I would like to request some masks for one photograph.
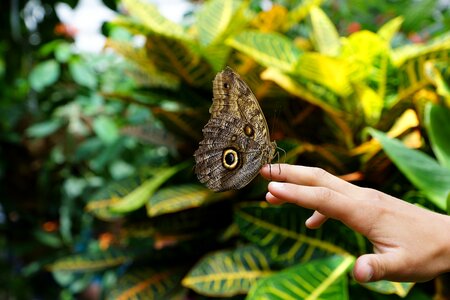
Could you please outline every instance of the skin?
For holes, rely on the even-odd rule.
[[[360,282],[378,281],[383,279],[395,281],[427,281],[442,273],[450,271],[450,216],[437,213],[427,210],[373,189],[359,187],[343,180],[319,168],[282,164],[267,165],[262,168],[261,175],[270,180],[266,199],[269,203],[277,205],[287,202],[311,209],[315,211],[305,224],[309,228],[319,228],[329,218],[339,220],[349,227],[367,237],[373,245],[373,253],[360,256],[356,261],[353,271],[354,278]]]

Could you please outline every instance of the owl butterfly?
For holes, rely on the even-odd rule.
[[[262,167],[273,159],[276,149],[276,143],[271,141],[267,123],[258,101],[246,83],[228,66],[226,69],[218,73],[213,82],[213,102],[210,108],[211,117],[203,129],[204,139],[199,143],[199,147],[194,154],[196,163],[195,172],[200,182],[204,183],[208,188],[216,192],[230,190],[239,189],[247,185],[259,172]]]

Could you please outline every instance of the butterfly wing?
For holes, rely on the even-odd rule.
[[[246,185],[255,177],[262,166],[270,161],[274,154],[276,145],[270,141],[269,133],[266,121],[256,98],[243,80],[228,67],[216,76],[213,85],[213,103],[210,109],[211,118],[203,129],[204,137],[194,155],[196,162],[195,171],[200,181],[213,191],[221,191],[241,188]]]

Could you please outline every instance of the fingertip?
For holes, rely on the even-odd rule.
[[[284,183],[273,181],[269,183],[268,187],[269,191],[273,194],[274,192],[275,194],[283,190]]]
[[[374,273],[374,269],[371,264],[371,262],[370,255],[364,255],[359,257],[355,263],[353,270],[353,277],[359,282],[365,283],[366,282],[370,282],[373,278]]]
[[[260,173],[263,177],[268,178],[270,177],[270,170],[271,166],[268,164],[265,165],[261,168]]]
[[[281,200],[272,195],[269,191],[266,195],[266,201],[270,203],[271,204],[272,204],[276,205],[281,204],[285,202]]]

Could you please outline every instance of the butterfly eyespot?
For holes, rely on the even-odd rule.
[[[238,166],[239,158],[238,154],[236,150],[231,148],[227,148],[229,149],[225,149],[222,156],[222,165],[227,169],[232,170],[236,168]]]
[[[230,85],[229,84],[225,82],[224,84],[223,82],[223,86],[225,89],[229,89]]]
[[[252,126],[248,124],[244,126],[244,132],[246,136],[251,137],[254,135],[254,130]]]

